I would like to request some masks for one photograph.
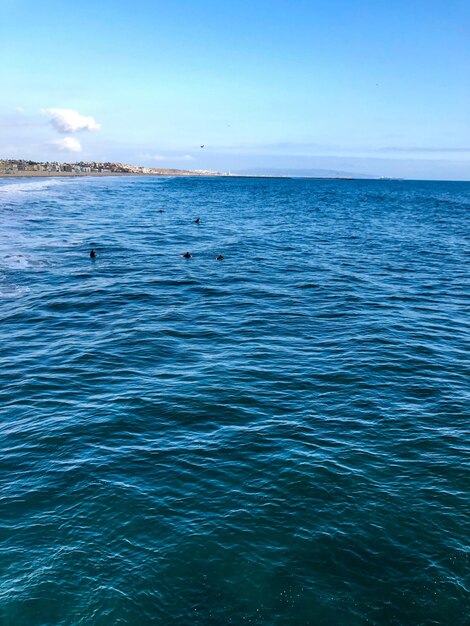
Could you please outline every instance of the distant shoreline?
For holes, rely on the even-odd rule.
[[[32,171],[22,170],[22,171],[11,173],[0,173],[0,178],[33,178],[56,177],[98,177],[143,176],[161,176],[165,177],[172,176],[182,177],[195,176],[217,176],[217,174],[213,174],[183,173],[179,174],[175,173],[168,174],[128,172],[68,172],[62,171],[58,172]]]
[[[193,172],[185,170],[165,173],[151,172],[68,172],[61,171],[59,172],[34,171],[20,170],[22,171],[7,173],[0,173],[0,179],[39,178],[85,177],[160,177],[190,178],[191,177],[200,178],[265,179],[280,179],[284,180],[295,179],[318,180],[353,181],[361,180],[382,181],[399,181],[404,179],[385,178],[368,178],[339,176],[305,176],[283,175],[255,174],[245,174],[211,173]]]
[[[298,178],[302,179],[306,178],[314,180],[343,180],[347,181],[356,180],[360,180],[359,178],[345,177],[314,177],[278,175],[231,174],[217,173],[207,173],[191,172],[185,171],[181,173],[149,173],[127,172],[57,172],[29,171],[23,170],[15,173],[0,173],[0,179],[13,178],[11,179],[24,178],[51,178],[74,177],[127,177],[131,176],[144,177],[186,177],[208,178],[212,177],[221,178],[265,179],[293,179]]]

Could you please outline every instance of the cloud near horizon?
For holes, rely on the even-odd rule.
[[[404,146],[397,146],[383,147],[378,149],[377,152],[386,152],[409,153],[459,153],[457,154],[470,152],[470,147],[448,147],[444,145],[440,147],[438,146],[421,146],[423,147],[412,146],[408,147]]]
[[[96,131],[100,129],[101,125],[97,123],[92,116],[85,116],[76,111],[71,109],[51,108],[41,109],[41,113],[50,117],[50,123],[58,132],[67,134],[82,131]]]
[[[168,156],[156,154],[154,155],[149,154],[145,154],[140,158],[145,158],[160,162],[165,161],[193,161],[196,159],[189,154],[181,155],[174,155]]]
[[[67,136],[66,137],[48,142],[48,144],[57,147],[60,151],[71,152],[81,152],[82,147],[79,141],[75,137]]]

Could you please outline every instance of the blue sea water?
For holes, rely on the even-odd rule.
[[[222,625],[470,625],[469,528],[470,284],[470,183],[126,177],[109,178],[3,180],[0,184],[0,510],[0,622],[1,626]],[[96,261],[88,258],[91,246],[97,249]],[[187,249],[194,258],[180,258]]]

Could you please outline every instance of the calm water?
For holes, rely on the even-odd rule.
[[[438,183],[287,180],[106,178],[0,181],[0,402],[2,418],[0,446],[0,622],[1,626],[229,625],[470,625],[469,530],[470,282],[470,183]],[[95,262],[87,256],[92,245],[98,249]],[[178,256],[188,249],[194,256],[189,261]]]

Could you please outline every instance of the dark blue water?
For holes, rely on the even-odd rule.
[[[43,625],[347,625],[469,625],[469,529],[470,283],[470,183],[440,183],[289,180],[106,178],[0,182],[0,399],[2,423],[0,445],[0,622],[2,626]],[[92,245],[98,250],[95,262],[87,256]],[[194,256],[188,261],[179,256],[188,249]]]

